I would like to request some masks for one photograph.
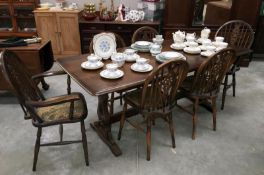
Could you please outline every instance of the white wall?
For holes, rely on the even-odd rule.
[[[120,3],[121,2],[127,6],[131,8],[129,9],[136,9],[137,7],[137,2],[142,1],[140,0],[114,0],[114,4],[116,8],[117,8],[117,7]],[[66,0],[66,1],[68,4],[72,2],[74,2],[78,4],[79,9],[83,9],[83,4],[88,3],[95,3],[97,10],[98,8],[98,2],[99,4],[100,0]],[[49,2],[55,4],[56,0],[39,0],[42,2],[40,3]],[[110,6],[111,0],[103,0],[107,5],[107,6],[110,11]]]

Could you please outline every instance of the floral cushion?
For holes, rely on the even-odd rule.
[[[64,103],[47,107],[43,107],[36,109],[37,113],[41,119],[45,122],[55,121],[60,120],[69,119],[70,106],[70,102],[65,102],[67,103]],[[80,100],[76,100],[78,101],[74,101],[74,107],[73,118],[76,119],[81,118],[84,112],[83,107],[83,102]]]

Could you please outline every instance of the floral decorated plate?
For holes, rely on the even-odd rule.
[[[116,52],[116,42],[114,34],[110,33],[101,33],[96,35],[95,35],[93,39],[93,49],[96,55],[104,59],[106,59],[110,58],[113,53]]]

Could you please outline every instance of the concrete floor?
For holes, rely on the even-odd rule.
[[[159,175],[163,174],[196,175],[263,175],[264,171],[264,107],[263,103],[264,95],[264,61],[253,61],[248,69],[243,68],[238,75],[237,97],[233,98],[229,90],[227,95],[225,110],[220,111],[220,96],[218,99],[217,132],[212,131],[212,125],[211,114],[202,108],[199,111],[199,118],[197,132],[197,138],[194,142],[191,138],[191,116],[177,109],[174,112],[174,121],[176,128],[176,143],[177,147],[175,150],[171,149],[171,142],[169,132],[167,127],[162,120],[158,121],[153,129],[151,161],[146,161],[145,144],[145,138],[143,134],[128,126],[124,129],[121,141],[116,141],[123,152],[122,156],[115,157],[91,128],[89,124],[97,119],[96,108],[97,102],[97,98],[90,96],[75,83],[72,86],[74,91],[79,91],[85,94],[89,110],[89,114],[85,122],[87,130],[87,137],[88,141],[90,166],[86,168],[84,160],[83,151],[81,144],[76,144],[68,146],[52,147],[42,147],[40,150],[36,174],[31,171],[32,167],[34,146],[36,135],[36,128],[34,128],[29,120],[24,120],[22,111],[15,98],[7,94],[2,94],[0,100],[0,175],[15,174],[34,174],[47,175],[51,174],[76,175],[82,175],[86,174],[95,175],[123,175],[127,174],[136,175],[142,175],[146,174]],[[43,94],[47,97],[66,93],[66,76],[48,78],[47,81],[50,85],[50,89]],[[64,139],[81,139],[80,128],[78,124],[65,125],[64,135]],[[59,140],[58,127],[49,127],[43,131],[42,141]],[[118,124],[113,124],[113,133],[116,138],[118,128]],[[191,104],[187,101],[183,101],[179,103],[186,105]]]

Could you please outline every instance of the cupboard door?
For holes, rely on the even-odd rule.
[[[62,54],[69,55],[77,55],[81,53],[80,42],[79,28],[78,19],[78,14],[76,13],[57,13],[56,15],[57,19],[58,29],[60,37],[60,42]]]
[[[194,3],[193,0],[166,0],[165,4],[165,8],[164,23],[165,27],[179,27],[179,26],[183,27],[187,27],[191,24],[193,15],[193,7]]]
[[[42,13],[35,13],[35,18],[37,29],[38,35],[45,41],[51,40],[52,47],[54,55],[55,54],[60,54],[61,52],[58,33],[55,13],[44,13],[40,12]]]

